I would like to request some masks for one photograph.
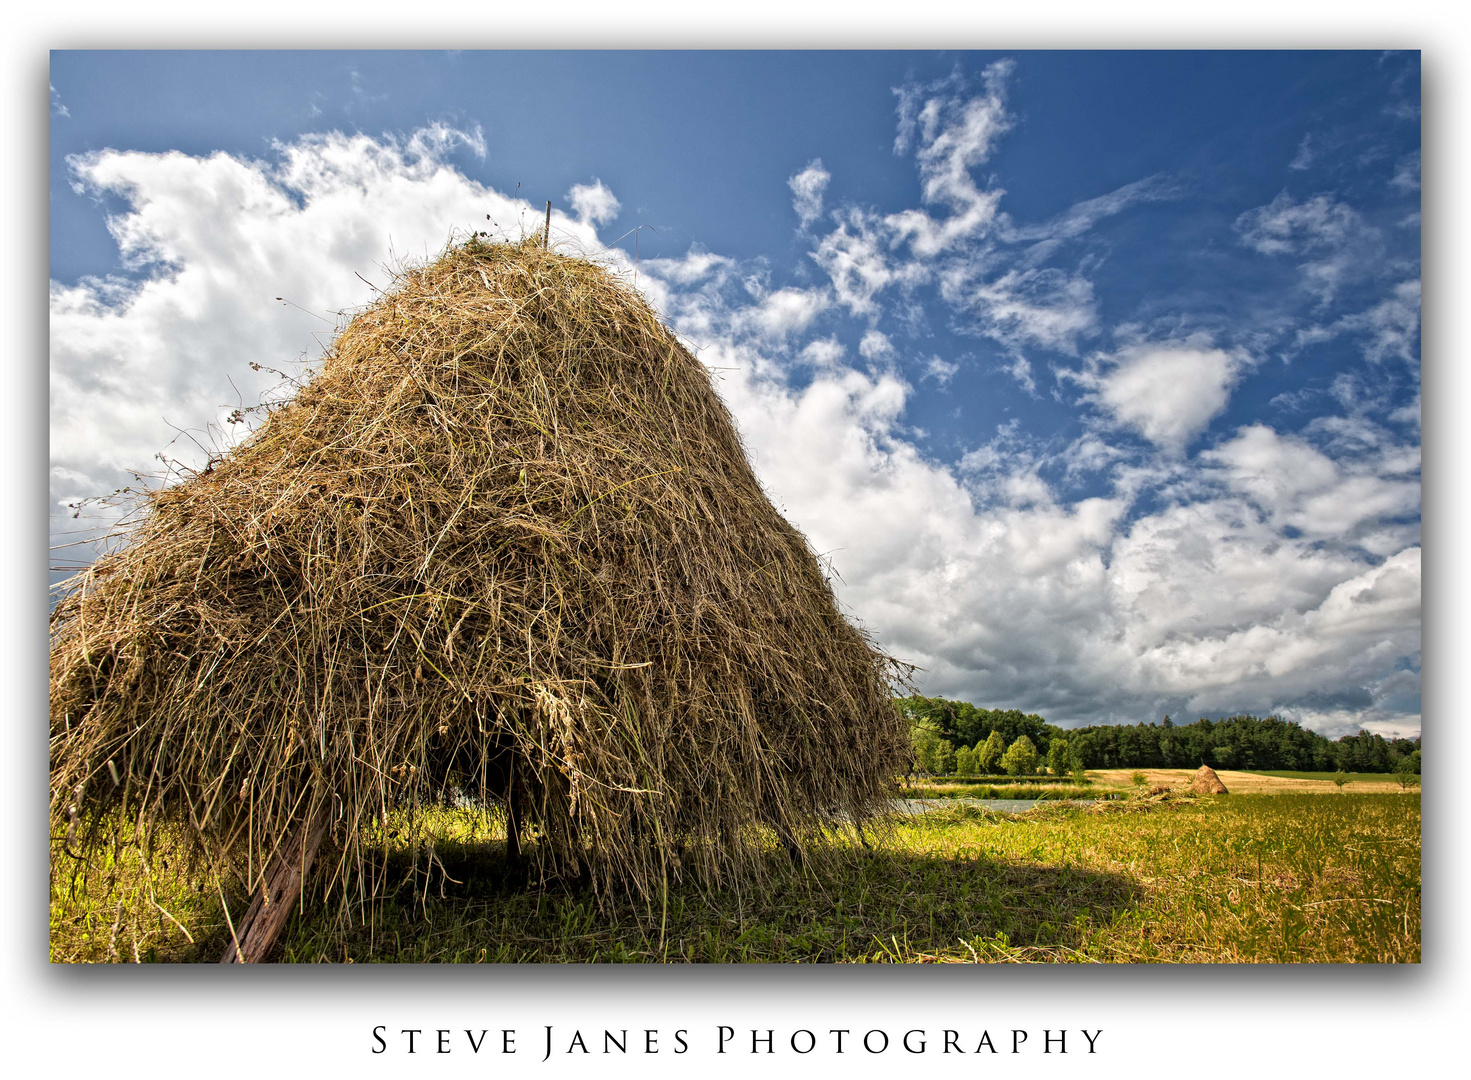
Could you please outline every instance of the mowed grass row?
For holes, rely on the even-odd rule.
[[[1346,783],[1372,783],[1376,784],[1399,783],[1399,775],[1392,773],[1348,772],[1340,774],[1332,771],[1269,770],[1247,770],[1255,775],[1294,779],[1331,781],[1341,777]],[[1416,773],[1410,781],[1410,785],[1418,785],[1421,777]]]
[[[401,851],[392,857],[403,882],[368,924],[344,928],[320,910],[296,915],[282,937],[286,961],[489,962],[972,962],[1414,962],[1420,959],[1420,800],[1418,794],[1237,796],[1196,800],[1134,800],[1091,808],[1045,807],[1014,817],[961,806],[901,820],[872,850],[856,849],[829,869],[803,871],[772,845],[769,889],[704,895],[692,888],[673,888],[666,902],[599,910],[589,894],[564,889],[515,891],[502,880],[497,842],[487,841],[483,815],[447,814],[433,869],[426,875]],[[101,874],[74,896],[62,882],[53,887],[52,954],[54,960],[214,960],[229,936],[210,881],[153,893],[169,917],[153,907],[135,862],[119,867],[119,887],[107,894]]]

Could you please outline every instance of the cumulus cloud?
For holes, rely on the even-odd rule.
[[[1182,466],[1156,465],[1119,471],[1109,495],[1068,501],[1048,478],[1049,456],[1011,423],[952,470],[927,459],[904,435],[903,416],[912,390],[892,372],[862,373],[835,363],[797,389],[747,351],[732,347],[710,355],[764,483],[841,574],[840,597],[898,654],[923,666],[927,691],[992,702],[1021,701],[1059,720],[1136,719],[1159,712],[1271,709],[1327,685],[1369,686],[1372,705],[1357,712],[1409,730],[1419,722],[1372,689],[1397,657],[1418,655],[1418,546],[1414,524],[1399,529],[1392,550],[1374,549],[1373,531],[1411,506],[1416,487],[1383,445],[1353,469],[1327,461],[1300,437],[1250,429],[1198,463],[1214,480],[1147,513],[1135,512],[1141,495],[1169,492]],[[1122,454],[1089,433],[1059,456],[1077,467],[1108,470]]]
[[[679,286],[690,286],[714,277],[722,277],[735,269],[735,261],[729,258],[711,253],[695,244],[684,256],[678,259],[644,259],[642,266],[655,275]]]
[[[1134,430],[1166,452],[1178,456],[1228,405],[1231,390],[1247,361],[1244,356],[1195,341],[1140,343],[1126,346],[1113,354],[1091,357],[1083,370],[1060,373],[1088,390],[1085,399],[1095,404],[1113,423]]]
[[[584,224],[600,225],[615,220],[620,212],[621,204],[611,191],[598,179],[594,178],[592,185],[575,185],[567,192],[566,197],[579,221]]]
[[[1317,431],[1336,443],[1337,456],[1331,458],[1302,437],[1284,435],[1263,424],[1245,425],[1230,439],[1201,454],[1203,462],[1219,467],[1229,489],[1249,499],[1274,526],[1315,538],[1354,539],[1366,528],[1383,529],[1384,523],[1419,513],[1418,454],[1408,458],[1397,451],[1386,454],[1382,448],[1391,444],[1386,433],[1372,429],[1351,439],[1342,438],[1342,428],[1362,426],[1336,417],[1334,423],[1316,425]]]
[[[812,341],[803,348],[799,355],[802,361],[817,368],[831,369],[837,367],[844,357],[846,350],[840,342],[833,338],[821,338]]]
[[[801,228],[806,228],[821,215],[823,207],[823,194],[831,178],[819,158],[812,161],[803,170],[789,178],[788,185],[793,193],[793,205],[798,215]]]
[[[861,356],[870,361],[879,361],[891,359],[895,354],[895,350],[888,336],[875,328],[871,328],[864,333],[858,348]]]
[[[1361,722],[1415,728],[1419,641],[1418,450],[1354,412],[1292,432],[1250,424],[1190,457],[1250,361],[1201,337],[1129,342],[1064,374],[1098,418],[1064,446],[1036,440],[1013,422],[950,466],[916,446],[908,412],[915,393],[878,322],[895,311],[882,303],[933,280],[952,309],[989,334],[1064,352],[1097,326],[1091,287],[1081,273],[1010,261],[982,209],[1001,196],[970,176],[1007,126],[1003,64],[989,70],[984,92],[967,100],[958,81],[900,96],[900,152],[914,149],[926,196],[922,228],[847,207],[812,250],[830,285],[769,287],[760,268],[693,246],[683,257],[643,260],[638,283],[713,372],[765,487],[837,570],[840,600],[894,654],[921,665],[926,692],[1036,710],[1059,722],[1149,719],[1166,712],[1296,708],[1313,723],[1334,724],[1349,691]],[[76,182],[123,205],[110,224],[125,271],[115,278],[52,284],[52,500],[111,490],[175,436],[168,422],[199,427],[231,408],[270,386],[248,363],[314,355],[337,317],[373,294],[356,276],[399,257],[436,252],[455,222],[537,227],[540,209],[478,184],[452,167],[450,153],[475,147],[474,132],[399,138],[315,134],[277,147],[269,159],[100,151],[72,163]],[[1133,190],[1062,216],[1024,243],[1066,242],[1111,208],[1145,197]],[[576,217],[557,215],[554,224],[596,251],[602,203],[568,196]],[[1306,226],[1263,222],[1243,228],[1298,257],[1317,257]],[[957,363],[926,348],[914,375],[944,383]],[[1122,426],[1149,440],[1143,449],[1105,436]]]
[[[766,295],[758,301],[736,313],[731,321],[736,329],[755,333],[768,341],[782,341],[806,329],[829,305],[828,295],[822,290],[788,287]]]
[[[537,217],[532,207],[466,179],[447,159],[454,150],[483,146],[478,130],[454,133],[436,125],[405,138],[316,133],[276,147],[270,160],[102,150],[71,160],[73,179],[85,192],[119,197],[127,208],[107,221],[125,274],[50,285],[50,417],[53,504],[62,504],[136,484],[133,472],[156,473],[161,450],[187,467],[200,467],[212,440],[223,437],[225,417],[240,405],[251,406],[276,385],[276,377],[249,367],[254,362],[289,371],[300,357],[314,357],[334,330],[338,312],[366,302],[374,294],[359,273],[384,283],[395,260],[422,258],[442,248],[454,223],[484,223],[487,214],[507,230]],[[595,246],[592,230],[557,215],[556,225]]]

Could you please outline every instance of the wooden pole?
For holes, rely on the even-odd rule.
[[[516,775],[516,760],[513,755],[508,766],[506,799],[507,817],[507,855],[506,859],[507,879],[515,885],[525,885],[527,876],[520,840],[520,816],[514,782]]]
[[[254,899],[238,925],[219,963],[260,963],[269,954],[299,897],[302,884],[328,830],[331,815],[325,802],[313,818],[302,824],[289,844],[275,859]]]
[[[551,215],[551,201],[546,201],[546,216],[544,234],[544,250],[549,250],[550,221]]]

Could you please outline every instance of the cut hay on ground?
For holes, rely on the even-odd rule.
[[[773,835],[798,841],[882,811],[907,760],[907,730],[891,699],[893,664],[843,617],[812,549],[766,498],[708,373],[635,292],[598,265],[539,248],[473,240],[412,271],[342,330],[317,374],[249,439],[188,480],[154,493],[127,545],[79,576],[51,619],[51,816],[58,835],[127,819],[141,829],[179,823],[210,861],[239,867],[255,889],[274,854],[320,819],[331,822],[319,887],[357,903],[373,897],[371,841],[391,811],[468,796],[515,807],[526,825],[533,880],[579,877],[648,898],[684,874],[712,883],[750,879]]]

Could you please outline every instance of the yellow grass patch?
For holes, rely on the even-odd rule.
[[[1229,770],[1217,770],[1217,774],[1231,793],[1248,794],[1307,794],[1314,793],[1337,794],[1339,790],[1332,781],[1267,776],[1255,773]],[[1134,788],[1133,775],[1140,771],[1146,776],[1146,787],[1168,786],[1183,789],[1189,786],[1195,771],[1190,769],[1121,769],[1088,770],[1088,776],[1100,785],[1123,788]],[[1342,790],[1358,794],[1393,793],[1402,790],[1393,775],[1385,774],[1383,781],[1349,781]]]

